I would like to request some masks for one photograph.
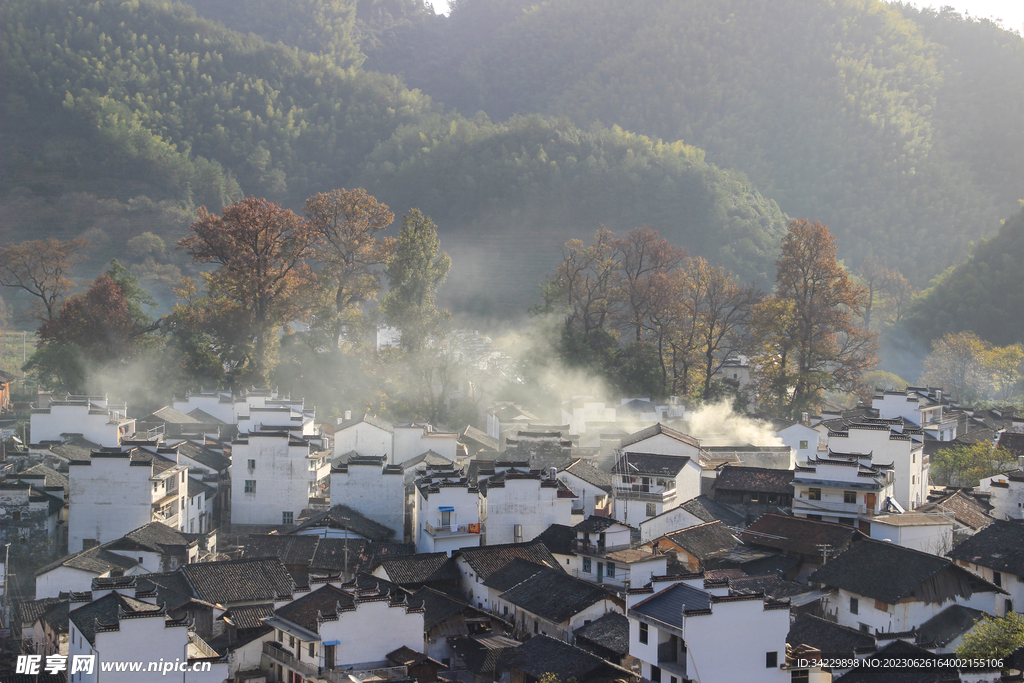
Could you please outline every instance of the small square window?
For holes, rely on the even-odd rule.
[[[821,488],[808,488],[808,500],[821,501]]]
[[[849,504],[857,504],[857,496],[856,492],[852,491],[844,491],[844,503]]]
[[[778,651],[772,651],[770,652],[766,652],[765,664],[766,668],[778,668]]]
[[[614,563],[609,562],[607,565],[607,577],[615,577],[616,573],[616,569]]]
[[[244,493],[256,493],[256,480],[245,480],[244,487]]]
[[[294,522],[293,511],[282,511],[282,525],[292,525]]]
[[[809,447],[809,441],[805,440],[801,440],[799,443],[799,447],[801,450],[806,449]]]
[[[646,517],[652,517],[657,515],[656,504],[654,503],[646,503]]]

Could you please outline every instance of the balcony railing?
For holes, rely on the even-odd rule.
[[[858,515],[869,514],[874,514],[873,510],[869,510],[865,505],[853,503],[844,503],[815,500],[811,500],[804,498],[795,498],[793,501],[794,508],[798,508],[804,511],[812,511],[835,512]]]
[[[301,674],[304,678],[325,679],[333,683],[351,683],[353,678],[361,681],[366,680],[384,680],[403,679],[408,677],[408,667],[404,666],[393,667],[370,665],[348,665],[335,669],[326,669],[313,664],[299,660],[278,644],[273,642],[264,642],[263,647],[263,652],[268,658]]]
[[[677,643],[670,641],[658,644],[658,667],[665,671],[685,679],[687,678],[686,669],[685,652],[679,652]]]
[[[309,663],[301,661],[296,658],[289,652],[276,643],[272,642],[263,642],[263,652],[268,658],[293,670],[309,678],[316,677],[320,675],[319,667],[313,665]]]
[[[426,522],[424,525],[425,532],[434,537],[448,537],[464,535],[478,535],[480,531],[469,531],[469,525],[436,525]]]
[[[630,487],[622,486],[616,486],[614,489],[614,496],[619,499],[624,500],[635,500],[647,502],[656,502],[667,503],[673,501],[676,495],[675,489],[671,489],[658,492],[651,492],[649,486],[635,485]]]
[[[571,541],[571,548],[574,552],[578,552],[598,555],[602,555],[620,550],[630,549],[631,544],[610,545],[598,543],[588,542],[578,539]]]

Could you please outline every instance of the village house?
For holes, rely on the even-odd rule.
[[[599,682],[604,683],[624,683],[635,681],[637,677],[635,673],[605,660],[591,652],[547,636],[541,635],[531,639],[519,647],[504,651],[498,660],[497,666],[499,670],[508,672],[509,683],[536,683],[553,679],[561,681],[577,681],[581,683]]]
[[[625,588],[645,585],[653,575],[664,575],[667,571],[668,557],[661,553],[656,553],[646,547],[632,547],[631,538],[636,529],[610,518],[591,516],[576,525],[572,530],[575,535],[572,539],[570,548],[575,562],[570,572],[579,577],[598,584],[610,584]]]
[[[679,563],[688,572],[698,572],[703,570],[712,558],[732,548],[740,542],[732,530],[717,520],[667,534],[647,544],[656,552],[673,554]]]
[[[691,581],[656,582],[650,587],[630,590],[627,596],[627,616],[630,622],[630,655],[640,661],[642,679],[653,682],[676,683],[691,680],[698,674],[702,683],[731,683],[737,681],[789,682],[792,674],[780,667],[785,661],[787,632],[789,628],[789,602],[776,601],[757,593],[731,594],[728,588],[712,593],[692,584],[703,585],[703,576]]]
[[[526,472],[515,469],[504,470],[479,482],[479,513],[482,535],[482,542],[486,545],[519,542],[536,537],[552,524],[567,524],[571,522],[573,503],[578,499],[569,488],[555,476],[555,471],[552,467],[545,477],[539,472]]]
[[[951,412],[943,399],[943,390],[923,387],[907,387],[905,392],[887,391],[875,395],[872,399],[872,408],[878,412],[878,417],[884,420],[900,418],[914,426],[920,428],[926,434],[938,441],[947,441],[957,438],[958,418],[956,414]]]
[[[443,592],[426,586],[413,593],[409,600],[411,605],[421,605],[424,611],[424,644],[423,653],[447,666],[457,657],[451,647],[449,639],[462,637],[503,635],[513,627],[509,621],[490,612],[479,609],[455,597],[453,593]]]
[[[317,450],[310,439],[298,437],[289,431],[259,431],[239,435],[232,443],[232,477],[231,520],[233,525],[294,525],[301,512],[309,507],[310,498],[324,497],[330,483],[330,461],[328,452]]]
[[[956,523],[948,515],[932,512],[922,512],[918,509],[912,512],[880,514],[873,517],[870,523],[870,538],[890,542],[901,546],[934,554],[942,555],[953,546],[954,538],[953,529]]]
[[[1005,590],[945,558],[881,541],[865,539],[851,545],[809,576],[809,580],[831,590],[825,601],[826,614],[841,624],[875,633],[906,632],[918,627],[954,603],[995,614],[1006,594]],[[898,571],[886,571],[885,568],[898,568]]]
[[[607,516],[611,514],[611,506],[612,478],[610,474],[581,459],[577,459],[569,465],[558,471],[558,476],[577,497],[573,503],[572,514],[587,517],[594,515]]]
[[[573,644],[595,655],[608,662],[623,666],[628,662],[632,661],[629,655],[629,620],[625,615],[618,612],[608,612],[603,616],[579,628],[574,631]]]
[[[194,683],[220,683],[228,676],[228,664],[193,631],[187,619],[175,620],[168,615],[165,606],[123,595],[116,591],[101,591],[79,597],[73,594],[69,614],[68,655],[94,655],[100,662],[123,661],[137,661],[140,653],[145,653],[147,661],[180,661],[185,655],[189,663],[210,662],[210,670],[202,673],[192,672]],[[118,682],[131,683],[147,683],[165,680],[162,671],[103,671],[101,677],[100,666],[95,666],[91,671],[72,674],[67,677],[70,683]]]
[[[387,654],[404,646],[422,653],[424,628],[423,608],[409,604],[407,593],[399,592],[393,593],[386,587],[364,588],[354,585],[339,587],[327,584],[277,609],[265,623],[275,629],[276,640],[264,644],[263,651],[276,673],[276,681],[304,680],[343,671],[358,676],[360,672],[390,668],[387,659]]]
[[[517,577],[517,583],[499,594],[494,604],[494,610],[515,624],[514,634],[525,639],[537,635],[545,635],[571,643],[573,631],[611,611],[623,611],[622,602],[613,593],[588,581],[573,577],[563,571],[520,561],[516,566],[530,570],[525,577]]]
[[[819,521],[785,515],[768,513],[763,515],[739,533],[739,538],[747,545],[780,551],[799,560],[787,576],[792,579],[805,580],[807,576],[830,558],[845,550],[853,543],[865,537],[862,533],[848,525]]]
[[[1024,520],[1024,470],[1018,469],[1005,471],[999,474],[981,479],[979,489],[983,492],[990,494],[989,501],[992,507],[989,514],[996,519],[1005,520]]]
[[[394,427],[390,422],[369,413],[353,418],[352,411],[345,411],[344,417],[339,419],[334,429],[334,458],[350,452],[369,457],[390,457],[393,452]]]
[[[491,587],[485,584],[494,575],[518,560],[522,560],[532,564],[560,570],[561,566],[542,541],[535,540],[530,542],[461,548],[453,554],[460,572],[461,591],[469,603],[481,609],[494,611],[498,596],[503,592],[516,584],[512,583]]]
[[[46,405],[33,408],[30,414],[30,431],[32,443],[62,442],[67,435],[76,434],[103,447],[115,448],[120,445],[121,438],[132,434],[136,431],[134,418],[127,417],[127,405],[109,403],[106,396],[99,397],[77,396],[68,395],[65,400],[51,401]]]
[[[69,467],[68,549],[73,552],[111,541],[152,521],[157,521],[180,531],[188,516],[188,510],[197,508],[192,498],[201,496],[205,507],[206,491],[189,491],[188,467],[135,447],[123,448],[102,448],[90,454],[89,460],[72,462]]]
[[[383,558],[379,567],[373,570],[372,575],[386,580],[410,592],[414,592],[423,587],[428,587],[447,593],[458,593],[461,577],[457,564],[446,552],[439,553],[399,556]]]
[[[671,532],[717,520],[731,527],[743,527],[746,522],[746,517],[728,506],[705,495],[701,495],[686,501],[677,507],[665,511],[640,523],[640,541],[646,543]]]
[[[536,429],[529,431],[517,431],[514,436],[510,435],[506,437],[503,459],[518,462],[526,462],[529,469],[547,472],[550,468],[563,469],[572,462],[573,445],[572,441],[563,437],[561,431],[546,429]]]
[[[55,655],[67,655],[69,650],[68,634],[69,612],[69,599],[60,598],[56,603],[52,603],[40,611],[32,623],[31,629],[32,647],[31,652],[44,657]]]
[[[435,471],[429,467],[424,476],[416,482],[413,495],[412,527],[417,552],[428,553],[443,551],[449,553],[456,549],[480,545],[480,498],[478,488],[459,472],[446,469]]]
[[[612,469],[613,487],[613,515],[616,519],[635,526],[700,494],[701,467],[698,460],[689,456],[633,452],[624,452]],[[655,438],[665,435],[656,434]]]
[[[488,436],[498,441],[500,450],[504,448],[505,437],[510,433],[527,428],[530,423],[541,422],[537,416],[523,409],[523,407],[509,402],[500,402],[486,410],[486,432]]]
[[[923,444],[917,442],[909,435],[898,432],[883,422],[865,422],[848,425],[844,431],[833,431],[828,434],[829,451],[870,456],[872,461],[880,463],[891,463],[893,467],[893,495],[895,500],[908,511],[927,501],[930,461],[923,449]]]
[[[700,443],[698,439],[666,426],[660,422],[651,426],[633,433],[621,439],[620,446],[621,453],[638,453],[688,457],[696,461],[700,456]]]
[[[893,473],[891,464],[880,464],[873,462],[871,455],[837,453],[831,451],[824,457],[816,457],[797,467],[794,474],[793,485],[794,489],[793,512],[795,516],[856,526],[866,533],[870,533],[870,518],[889,508],[893,492]]]
[[[711,495],[715,501],[728,504],[752,512],[756,510],[759,514],[771,508],[788,508],[792,505],[794,472],[789,469],[779,469],[726,465],[718,470],[713,486]]]
[[[776,437],[792,450],[796,462],[804,462],[810,457],[816,455],[820,445],[824,445],[817,430],[810,426],[809,421],[796,421],[783,418],[772,417],[769,421]]]
[[[332,506],[342,504],[394,530],[397,538],[402,539],[405,532],[405,487],[404,468],[399,465],[389,465],[386,456],[351,456],[346,463],[338,463],[331,466],[330,475],[330,494]]]
[[[390,464],[399,464],[426,452],[432,451],[451,461],[455,461],[457,456],[459,435],[454,432],[441,431],[428,423],[408,423],[394,425],[394,444]]]
[[[933,492],[929,497],[929,501],[916,510],[922,513],[939,515],[953,523],[953,534],[954,544],[976,533],[987,526],[992,522],[990,499],[989,494],[975,490],[968,491],[957,489]]]
[[[949,558],[1007,592],[1001,603],[997,600],[995,613],[999,616],[1024,608],[1024,524],[1012,521],[997,520],[963,541],[946,553]]]
[[[8,551],[13,561],[34,564],[50,559],[63,551],[62,522],[64,515],[64,490],[62,486],[46,486],[45,475],[16,476],[0,483],[0,542],[4,545],[10,544]]]

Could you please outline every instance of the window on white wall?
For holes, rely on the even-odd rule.
[[[256,493],[256,480],[245,480],[244,487],[244,493]]]
[[[293,511],[282,511],[282,524],[287,525],[292,525],[294,522]]]

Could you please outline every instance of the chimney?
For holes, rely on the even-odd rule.
[[[936,389],[935,392],[935,398],[936,402],[940,404],[942,403],[942,399],[943,393],[941,389]]]
[[[549,467],[548,470],[548,479],[552,481],[556,481],[557,468],[555,467]]]
[[[809,426],[809,413],[807,412],[802,412],[801,415],[801,423],[804,425]]]
[[[351,410],[347,410],[345,411],[344,412],[344,421],[348,421],[352,419],[352,412]]]

